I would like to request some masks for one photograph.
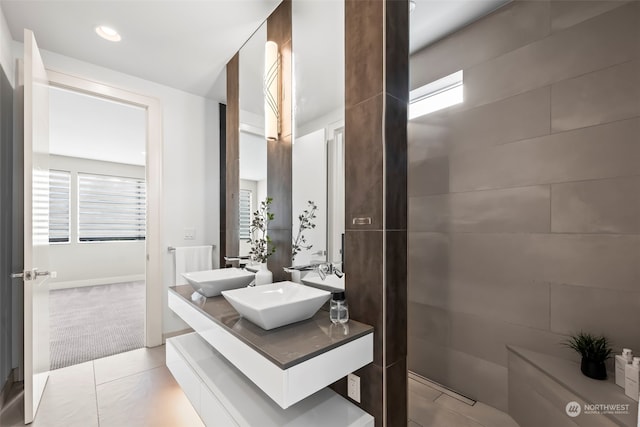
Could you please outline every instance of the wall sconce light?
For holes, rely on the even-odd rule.
[[[267,41],[265,47],[264,89],[263,87],[264,95],[265,131],[265,136],[268,141],[277,141],[280,133],[280,107],[279,103],[280,95],[280,59],[277,42]]]

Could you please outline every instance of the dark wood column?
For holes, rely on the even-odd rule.
[[[227,81],[226,134],[225,164],[226,168],[225,203],[225,237],[224,250],[220,250],[222,256],[239,256],[239,250],[239,52],[226,65]]]
[[[291,0],[284,0],[267,20],[267,40],[276,42],[280,53],[281,69],[281,98],[280,102],[281,132],[278,141],[267,142],[267,194],[274,199],[272,207],[275,219],[269,226],[268,232],[276,247],[276,253],[268,259],[268,267],[273,273],[274,282],[288,279],[288,274],[283,271],[283,267],[291,265],[292,229],[292,70],[291,63],[292,41],[292,18]]]
[[[345,250],[346,290],[352,318],[375,326],[373,363],[356,372],[361,378],[362,408],[374,415],[378,426],[407,426],[407,292],[407,195],[406,191],[407,169],[408,37],[408,0],[345,0],[345,48],[346,64],[345,105],[346,219]],[[343,382],[337,389],[346,387]]]

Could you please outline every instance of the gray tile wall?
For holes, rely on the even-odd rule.
[[[617,350],[623,346],[640,350],[640,175],[640,2],[543,0],[514,2],[410,57],[411,89],[463,68],[464,72],[465,103],[409,122],[408,133],[408,249],[408,369],[506,411],[507,407],[507,343],[566,358],[576,357],[561,345],[567,334],[582,330],[608,335]]]

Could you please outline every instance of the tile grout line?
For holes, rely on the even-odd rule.
[[[98,427],[100,427],[100,417],[98,401],[97,384],[97,382],[95,372],[95,361],[91,361],[92,365],[93,374],[94,380],[94,387],[95,397],[96,411],[97,421]]]

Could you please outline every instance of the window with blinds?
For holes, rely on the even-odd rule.
[[[69,243],[70,239],[70,171],[49,170],[49,243]]]
[[[250,238],[251,213],[252,207],[252,191],[245,189],[240,189],[240,195],[239,200],[240,204],[239,211],[239,217],[240,221],[239,228],[239,239],[245,240]]]
[[[78,237],[80,242],[111,241],[144,240],[146,232],[146,188],[145,181],[140,179],[78,173]]]

